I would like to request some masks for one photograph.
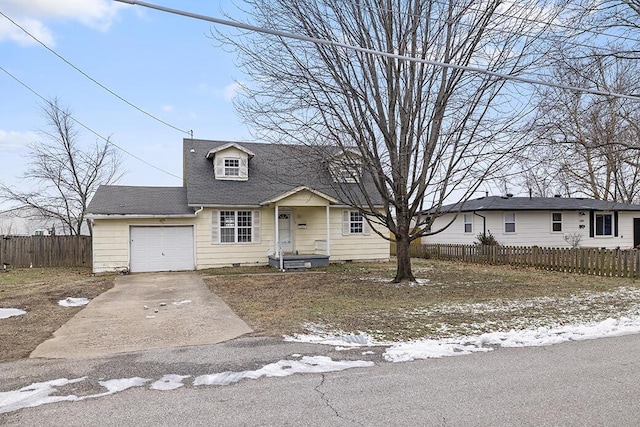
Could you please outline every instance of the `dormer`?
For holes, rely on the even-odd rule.
[[[238,144],[232,142],[220,146],[209,151],[205,157],[212,160],[215,178],[217,180],[227,180],[244,181],[248,180],[248,167],[249,159],[254,157],[254,153]]]
[[[355,150],[346,150],[330,158],[328,162],[329,171],[335,183],[356,183],[360,181],[363,167],[362,156]]]

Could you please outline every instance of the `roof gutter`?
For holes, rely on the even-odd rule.
[[[145,215],[147,214],[88,214],[86,218],[93,219],[144,219],[167,218],[193,218],[197,215],[195,214],[176,214],[172,215],[168,214],[167,215],[151,214]]]

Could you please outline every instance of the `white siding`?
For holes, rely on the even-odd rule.
[[[516,217],[515,233],[504,233],[504,211],[483,211],[478,213],[486,218],[486,231],[494,236],[500,244],[514,246],[568,247],[570,246],[564,238],[566,234],[578,233],[582,235],[580,246],[584,247],[629,248],[633,246],[633,217],[640,217],[640,212],[618,212],[618,236],[607,236],[589,237],[589,211],[583,211],[583,216],[577,211],[515,211]],[[473,222],[473,233],[464,233],[464,220],[461,212],[449,227],[434,235],[423,238],[423,243],[464,244],[472,244],[476,242],[478,234],[482,233],[485,220],[478,215],[474,215]],[[454,214],[448,214],[437,218],[432,227],[433,232],[443,228],[454,218]],[[562,212],[562,232],[552,232],[552,212]]]

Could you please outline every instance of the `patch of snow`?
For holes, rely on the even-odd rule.
[[[190,375],[179,375],[169,374],[164,376],[160,379],[151,384],[150,389],[156,390],[160,390],[164,391],[173,390],[184,386],[183,380],[190,377]]]
[[[18,410],[24,408],[33,407],[45,404],[66,401],[73,401],[78,399],[76,395],[62,396],[50,396],[58,390],[54,387],[59,387],[83,381],[87,378],[83,377],[71,380],[64,378],[43,382],[34,383],[15,391],[0,392],[0,413],[4,413]]]
[[[610,318],[603,321],[584,324],[577,324],[552,327],[542,327],[507,331],[509,332],[493,332],[474,336],[433,340],[428,339],[399,343],[388,348],[383,355],[386,360],[394,362],[402,362],[420,359],[437,358],[447,356],[452,356],[491,351],[493,346],[509,347],[547,346],[565,342],[594,339],[640,333],[640,316],[616,319]]]
[[[190,300],[184,300],[180,301],[171,303],[176,306],[184,305],[185,304],[192,303],[192,301]]]
[[[87,298],[77,298],[67,297],[66,299],[60,300],[58,301],[58,305],[66,307],[77,307],[85,305],[86,305],[91,301]]]
[[[364,355],[374,355],[375,353],[374,351],[368,350],[370,351],[365,351],[360,354]]]
[[[382,343],[376,343],[372,336],[366,333],[348,334],[340,335],[340,331],[335,334],[296,334],[293,336],[284,336],[284,340],[288,342],[299,342],[317,344],[332,345],[340,347],[352,347],[358,347],[378,345],[382,345]]]
[[[113,379],[111,380],[99,381],[99,384],[107,389],[105,392],[91,395],[83,396],[76,399],[77,400],[83,400],[93,398],[101,397],[113,394],[129,389],[129,388],[142,386],[152,380],[138,377],[132,377],[134,378]]]
[[[18,316],[26,314],[26,311],[20,309],[14,308],[0,308],[0,319],[3,319],[15,316]]]
[[[147,320],[148,319],[152,319],[156,317],[155,315],[146,315]]]
[[[299,373],[320,373],[338,371],[353,368],[374,366],[374,362],[362,361],[334,361],[330,358],[325,356],[305,356],[298,360],[283,360],[263,366],[262,368],[253,371],[231,372],[230,371],[196,377],[193,384],[194,386],[203,385],[226,385],[238,382],[244,379],[255,379],[263,377],[284,377]]]

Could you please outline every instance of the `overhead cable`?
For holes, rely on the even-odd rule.
[[[153,119],[173,129],[186,134],[191,134],[191,131],[187,131],[179,128],[159,118],[137,106],[120,95],[116,93],[92,77],[48,46],[11,18],[1,11],[0,10],[0,15],[4,17],[38,43],[57,57],[73,68],[85,77],[109,93],[133,108]]]
[[[640,96],[628,95],[619,93],[579,87],[544,81],[515,75],[500,73],[477,67],[454,64],[402,55],[370,49],[339,42],[259,27],[252,25],[213,17],[170,8],[136,0],[114,0],[118,2],[133,5],[137,5],[169,13],[222,25],[284,38],[288,38],[320,45],[338,47],[363,53],[435,66],[460,70],[487,75],[501,79],[551,87],[578,92],[640,101]]]
[[[165,170],[145,160],[125,149],[86,125],[76,119],[71,115],[66,113],[58,108],[54,106],[59,111],[64,113],[74,122],[83,128],[87,130],[102,140],[141,162],[159,171],[178,179],[182,180],[183,178]],[[29,91],[48,104],[51,105],[50,101],[36,91],[0,65],[0,71],[2,71]]]

